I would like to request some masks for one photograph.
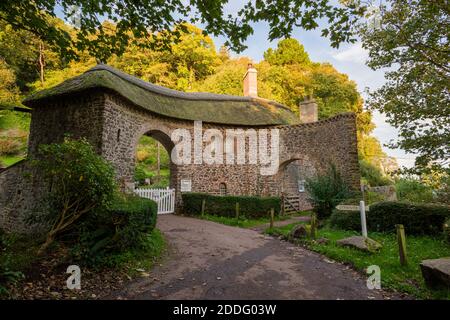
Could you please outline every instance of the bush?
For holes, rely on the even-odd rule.
[[[385,176],[382,174],[380,169],[366,160],[360,160],[359,163],[361,176],[363,180],[364,180],[371,186],[382,186],[389,185],[393,183],[389,178],[390,177]]]
[[[347,211],[334,209],[329,219],[330,226],[334,228],[344,230],[348,230],[361,231],[361,225],[360,216],[359,212],[355,211]],[[366,217],[368,221],[369,212],[366,212]]]
[[[448,242],[450,243],[450,218],[445,222],[444,229],[444,234],[447,241]]]
[[[23,149],[24,144],[19,140],[18,139],[10,138],[9,137],[5,138],[0,137],[0,155],[15,155],[20,153],[24,150]]]
[[[396,182],[396,189],[398,200],[403,201],[407,201],[417,203],[425,203],[433,201],[433,192],[431,187],[426,185],[415,179],[407,179],[403,178]]]
[[[96,265],[101,265],[107,256],[113,253],[123,252],[127,250],[140,249],[145,245],[146,239],[155,227],[157,218],[157,203],[151,200],[128,195],[117,197],[113,202],[111,206],[106,209],[101,209],[91,213],[81,223],[79,230],[79,240],[73,251],[75,258],[87,264]]]
[[[450,207],[444,205],[426,204],[416,204],[401,202],[381,202],[370,206],[370,211],[366,212],[367,223],[369,231],[388,232],[394,232],[396,224],[403,224],[407,234],[418,235],[426,234],[429,235],[437,235],[442,234],[443,229],[446,218],[450,217]],[[332,227],[347,230],[361,230],[360,219],[359,212],[341,211],[335,210],[330,218],[330,223]]]
[[[330,166],[326,173],[322,175],[317,175],[316,177],[306,180],[306,189],[309,195],[309,198],[319,219],[326,218],[330,216],[335,206],[351,196],[351,194],[347,185],[343,180],[340,173],[334,165],[330,165]]]
[[[40,171],[43,176],[49,183],[51,192],[47,193],[37,207],[34,215],[29,218],[29,222],[34,223],[39,222],[51,226],[47,234],[46,240],[39,250],[40,255],[52,243],[56,236],[72,226],[75,222],[83,216],[98,209],[109,205],[117,189],[116,184],[114,170],[110,164],[96,153],[88,141],[84,139],[76,140],[65,138],[64,142],[39,146],[39,157],[32,162]]]
[[[10,264],[11,259],[11,255],[7,249],[10,244],[5,233],[0,229],[0,289],[0,297],[4,295],[8,295],[8,291],[7,286],[14,284],[25,277],[22,272],[12,270]]]
[[[182,193],[183,207],[185,213],[191,215],[197,215],[201,214],[202,200],[206,199],[205,213],[219,216],[234,217],[236,214],[236,203],[239,202],[240,215],[250,218],[254,218],[267,217],[271,208],[274,208],[276,214],[279,213],[281,206],[281,201],[279,197],[268,197],[246,196],[217,196],[201,193]]]

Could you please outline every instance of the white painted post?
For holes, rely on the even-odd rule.
[[[366,218],[365,209],[365,203],[364,201],[360,201],[360,207],[359,205],[360,213],[361,223],[362,229],[362,233],[363,237],[367,238],[368,237],[367,232]]]

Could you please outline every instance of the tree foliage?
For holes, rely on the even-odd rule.
[[[279,41],[276,49],[269,48],[264,54],[264,59],[272,65],[289,65],[296,64],[307,65],[311,63],[309,56],[306,52],[302,44],[300,44],[297,40],[290,38]]]
[[[128,45],[135,44],[152,48],[168,48],[171,42],[178,41],[180,35],[177,29],[172,29],[174,25],[179,25],[186,22],[204,25],[206,33],[227,38],[226,46],[238,52],[246,48],[243,42],[253,33],[252,22],[268,22],[270,30],[268,37],[271,40],[289,36],[295,27],[311,30],[319,27],[319,20],[328,22],[322,29],[322,35],[329,38],[334,47],[345,41],[353,41],[351,25],[364,11],[353,3],[332,5],[326,1],[304,0],[267,0],[247,1],[233,14],[225,14],[229,0],[190,1],[174,0],[144,0],[140,1],[128,0],[117,1],[95,0],[58,0],[54,1],[38,0],[0,1],[0,19],[11,25],[17,30],[24,30],[28,31],[47,43],[57,52],[69,60],[76,59],[80,51],[87,51],[92,55],[105,61],[114,54],[120,55],[124,53]],[[65,29],[52,23],[51,18],[56,16],[56,10],[64,20],[69,21],[75,26],[76,36],[72,37]],[[103,24],[105,19],[113,22],[118,27],[112,32]],[[166,36],[158,37],[163,32]]]
[[[450,25],[448,0],[431,1],[421,0],[390,0],[386,6],[381,8],[378,25],[369,24],[361,27],[363,46],[370,51],[368,65],[374,69],[389,68],[385,75],[387,81],[381,88],[372,93],[369,105],[385,114],[388,122],[399,130],[399,139],[391,143],[391,147],[397,147],[419,155],[416,159],[416,171],[425,171],[433,167],[448,170],[450,155],[450,112],[449,97],[450,69],[448,61],[450,50],[449,43]]]

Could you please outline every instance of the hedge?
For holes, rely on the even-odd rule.
[[[240,215],[249,218],[254,218],[267,217],[271,208],[275,209],[275,214],[280,213],[281,203],[281,199],[277,197],[238,196],[216,196],[203,193],[182,193],[183,207],[184,213],[190,215],[200,215],[202,207],[202,200],[205,200],[205,213],[213,215],[231,217],[235,217],[236,213],[236,203],[239,203]]]
[[[450,215],[450,207],[445,205],[431,204],[414,204],[406,202],[397,202],[385,201],[370,206],[370,211],[366,212],[367,225],[369,230],[381,232],[394,232],[396,224],[403,224],[407,233],[414,235],[419,235],[423,234],[432,235],[442,234],[445,221]],[[356,211],[341,211],[335,210],[330,218],[330,222],[331,226],[341,229],[348,230],[361,230],[360,219],[360,214]]]

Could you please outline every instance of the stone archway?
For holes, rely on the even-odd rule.
[[[276,178],[277,183],[279,187],[278,194],[283,198],[285,209],[291,209],[288,211],[311,210],[311,205],[308,200],[308,194],[305,188],[306,179],[313,177],[317,173],[317,169],[309,158],[308,156],[298,156],[291,159],[283,161],[280,165]]]
[[[139,132],[137,137],[134,140],[134,154],[137,155],[137,149],[140,139],[144,136],[149,137],[158,142],[164,148],[168,155],[169,165],[169,183],[168,187],[176,189],[177,183],[177,167],[171,160],[171,154],[173,147],[174,149],[174,144],[169,135],[167,130],[165,130],[162,128],[154,129],[156,128],[149,128],[145,125],[144,129]],[[134,167],[134,171],[138,162],[136,161],[133,163]]]

